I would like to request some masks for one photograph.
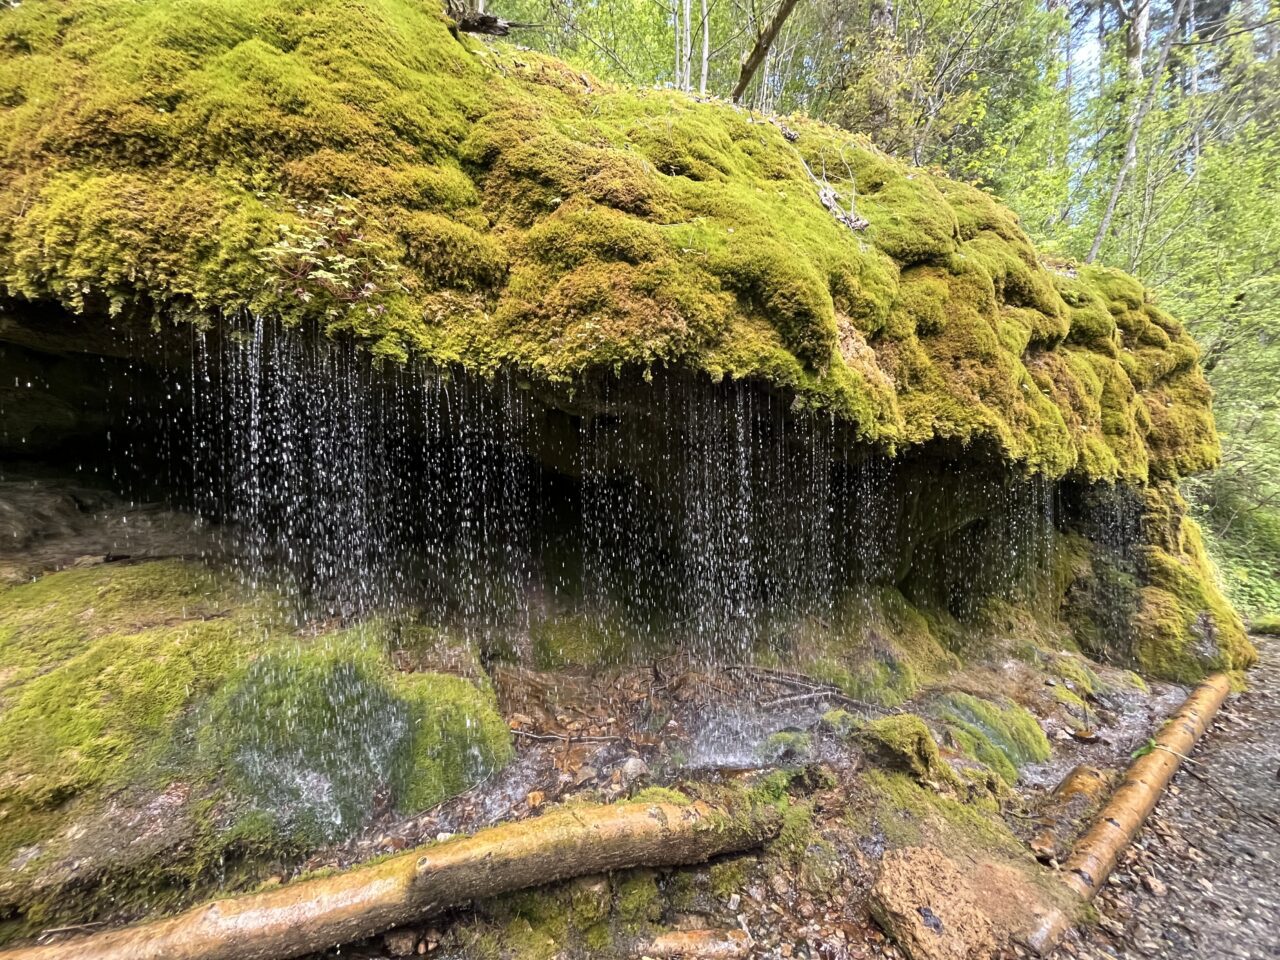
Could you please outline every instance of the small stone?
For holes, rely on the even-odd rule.
[[[650,775],[648,765],[641,759],[637,757],[629,757],[622,765],[619,771],[622,783],[627,787]]]
[[[1120,937],[1124,935],[1124,926],[1115,920],[1107,916],[1099,914],[1099,926],[1109,934],[1115,937]]]
[[[729,912],[736,914],[739,908],[741,901],[741,897],[738,893],[734,893],[730,897],[727,904]]]
[[[1166,895],[1168,891],[1166,884],[1153,875],[1149,874],[1143,877],[1142,882],[1145,889],[1154,896],[1158,897],[1162,897]]]

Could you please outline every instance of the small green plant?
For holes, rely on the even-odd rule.
[[[394,270],[383,256],[382,244],[369,238],[365,219],[355,198],[343,195],[332,195],[322,202],[301,202],[297,204],[298,222],[278,224],[279,237],[273,244],[258,251],[258,257],[277,272],[277,294],[285,298],[293,298],[306,309],[318,311],[326,320],[342,320],[359,309],[375,317],[385,312],[384,296],[400,287]]]

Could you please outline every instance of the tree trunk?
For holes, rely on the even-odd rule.
[[[1184,758],[1193,750],[1231,690],[1230,676],[1220,672],[1204,680],[1154,737],[1154,748],[1131,763],[1122,781],[1087,832],[1079,839],[1057,877],[1082,902],[1070,908],[1053,908],[1035,918],[1032,927],[1016,938],[1042,958],[1052,954],[1063,934],[1075,923],[1081,904],[1089,902],[1104,885],[1121,856],[1153,810]]]
[[[1176,26],[1186,6],[1187,0],[1178,0],[1172,19],[1174,25],[1167,31],[1146,95],[1140,104],[1132,119],[1123,162],[1118,172],[1103,216],[1085,263],[1091,264],[1096,260],[1102,245],[1110,229],[1111,223],[1128,175],[1136,164],[1138,143],[1142,126],[1152,106],[1163,75],[1170,51],[1177,33]]]
[[[1150,29],[1150,0],[1134,0],[1134,8],[1128,23],[1126,33],[1126,65],[1128,78],[1133,87],[1133,96],[1140,89],[1144,76],[1143,65]]]
[[[758,37],[751,51],[742,66],[739,78],[732,93],[732,99],[735,104],[739,102],[768,53],[771,46],[785,22],[797,4],[799,0],[781,0],[773,17],[765,29]]]
[[[674,60],[674,88],[683,89],[684,85],[681,71],[682,65],[681,32],[681,0],[672,0],[674,48],[675,53]]]
[[[702,862],[715,856],[756,847],[778,832],[780,817],[772,807],[745,808],[730,812],[702,804],[635,803],[565,808],[531,820],[507,824],[328,877],[299,881],[261,893],[214,901],[171,918],[45,945],[0,952],[2,960],[269,960],[282,960],[356,941],[472,901],[579,876],[640,866],[666,866]]]
[[[701,68],[700,73],[699,94],[705,97],[709,66],[710,52],[710,30],[708,0],[701,0],[702,34]]]
[[[686,92],[692,89],[692,36],[691,29],[692,7],[691,0],[683,0],[683,32],[682,36],[683,52],[683,75],[684,79],[683,88]]]

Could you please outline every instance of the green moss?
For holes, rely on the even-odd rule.
[[[1043,762],[1049,758],[1050,745],[1037,720],[1024,708],[1012,702],[997,703],[962,693],[950,693],[941,698],[937,705],[939,718],[949,726],[951,735],[964,752],[992,769],[1011,785],[1017,780],[1019,768],[1029,763]]]
[[[863,725],[855,735],[873,761],[889,770],[908,773],[918,781],[943,786],[953,786],[959,783],[955,773],[941,756],[932,734],[922,718],[914,714],[899,714],[873,720]]]
[[[821,723],[824,728],[837,736],[843,737],[854,731],[860,723],[859,718],[845,710],[835,709],[822,714]]]
[[[641,869],[629,871],[616,879],[615,910],[617,917],[627,930],[633,932],[646,925],[660,920],[662,913],[662,901],[657,882],[657,874],[654,870]]]
[[[636,793],[631,799],[634,803],[656,803],[673,804],[681,806],[687,805],[692,802],[687,795],[671,788],[661,787],[648,787]]]
[[[1143,675],[1184,682],[1196,681],[1212,670],[1242,670],[1253,663],[1257,655],[1246,637],[1241,620],[1220,591],[1196,523],[1186,515],[1186,505],[1172,485],[1154,485],[1144,493],[1143,529],[1147,545],[1139,551],[1143,584],[1139,591],[1134,619],[1132,655]]]
[[[555,614],[535,619],[529,626],[529,635],[532,643],[534,664],[543,669],[553,669],[568,666],[597,667],[624,664],[645,656],[652,648],[652,641],[647,641],[646,635],[633,629],[621,618],[585,612],[581,608],[558,610]]]
[[[1083,658],[1069,654],[1063,654],[1054,658],[1051,669],[1056,676],[1073,684],[1076,689],[1090,695],[1095,695],[1105,692],[1105,685],[1098,675]]]
[[[721,861],[712,865],[709,869],[709,882],[712,893],[721,900],[727,900],[744,889],[757,862],[753,856],[740,856]]]
[[[907,773],[872,769],[864,775],[862,782],[868,793],[868,802],[855,817],[860,828],[879,831],[891,847],[901,847],[927,844],[990,856],[994,853],[1025,857],[1023,845],[1012,835],[999,816],[998,804],[989,794],[979,793],[965,800],[940,794],[921,785]]]
[[[245,793],[265,808],[281,812],[292,829],[321,841],[343,836],[364,822],[379,790],[391,786],[398,809],[408,814],[428,807],[484,778],[511,757],[509,734],[491,697],[463,678],[429,673],[391,674],[376,631],[354,630],[260,657],[238,674],[232,675],[214,700],[199,730],[199,744],[212,763],[229,765]]]
[[[0,78],[0,280],[5,296],[60,304],[100,322],[105,311],[141,321],[218,323],[245,310],[357,337],[379,356],[400,360],[412,355],[487,372],[502,364],[561,385],[600,371],[678,364],[716,377],[759,378],[852,421],[861,437],[894,447],[941,438],[990,442],[1009,459],[1047,473],[1144,480],[1202,469],[1218,455],[1193,344],[1132,279],[1100,268],[1046,267],[1009,212],[986,193],[889,159],[847,133],[796,117],[792,143],[774,125],[670,91],[621,90],[589,79],[550,58],[453,35],[437,9],[395,0],[371,0],[354,16],[345,0],[299,6],[296,0],[200,0],[179,6],[112,0],[72,5],[33,0],[5,13],[8,56]],[[289,248],[336,251],[368,268],[369,281],[348,298],[306,281],[279,254],[282,237]],[[870,223],[862,232],[840,224],[821,203],[815,176]]]
[[[53,574],[3,591],[0,607],[0,693],[6,706],[0,717],[0,764],[7,773],[0,791],[0,807],[51,808],[80,793],[118,785],[159,754],[171,728],[191,700],[215,688],[252,650],[263,629],[252,622],[257,610],[243,605],[229,615],[222,604],[236,601],[224,585],[198,567],[173,560],[133,565],[105,565]]]
[[[767,737],[758,750],[761,759],[767,762],[789,762],[804,758],[812,749],[812,736],[802,731],[779,731]]]
[[[821,622],[804,623],[789,632],[790,648],[778,652],[782,663],[807,675],[833,685],[855,699],[896,707],[911,698],[925,683],[954,667],[958,661],[941,643],[927,617],[894,587],[867,585],[846,596]]]
[[[428,672],[398,675],[387,657],[388,624],[377,622],[337,634],[299,637],[277,618],[278,602],[267,592],[247,598],[240,588],[198,565],[174,560],[75,568],[0,590],[0,762],[6,773],[0,792],[0,886],[6,909],[20,913],[23,925],[80,923],[98,916],[173,908],[215,888],[253,884],[276,859],[295,857],[322,839],[349,832],[368,818],[376,791],[387,790],[400,811],[416,811],[470,785],[510,757],[509,735],[488,689],[461,678]],[[67,882],[92,887],[70,897]],[[62,867],[74,857],[74,875]]]
[[[1280,614],[1274,615],[1265,615],[1253,618],[1250,622],[1250,629],[1255,633],[1265,635],[1280,635]]]

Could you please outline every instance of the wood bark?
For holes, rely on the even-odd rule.
[[[709,66],[710,52],[710,26],[708,0],[701,0],[701,33],[702,43],[700,69],[699,92],[700,96],[705,96]]]
[[[1110,786],[1109,779],[1100,771],[1088,765],[1078,765],[1068,773],[1036,811],[1037,832],[1028,843],[1029,849],[1042,861],[1062,861],[1069,855],[1071,844],[1080,824],[1089,822],[1105,799]]]
[[[785,22],[797,5],[798,0],[780,0],[778,8],[763,32],[759,34],[752,49],[742,64],[740,75],[731,95],[734,103],[740,102],[742,97],[758,70],[765,60],[773,43]]]
[[[1204,733],[1231,690],[1230,677],[1220,673],[1209,678],[1196,689],[1154,738],[1155,748],[1133,762],[1120,785],[1101,811],[1092,826],[1076,844],[1060,875],[1064,884],[1084,902],[1088,902],[1106,882],[1122,853],[1134,839],[1180,765]],[[1073,919],[1066,911],[1054,910],[1040,918],[1035,927],[1021,939],[1042,957],[1051,953]]]
[[[328,877],[300,881],[260,893],[214,901],[167,919],[38,946],[0,952],[2,960],[270,960],[294,957],[357,941],[471,901],[584,875],[642,866],[667,866],[701,862],[721,854],[754,848],[778,832],[779,814],[766,806],[731,813],[705,804],[628,803],[563,809],[529,820],[503,825]]]
[[[672,931],[660,934],[645,942],[638,944],[632,952],[635,957],[662,958],[690,960],[739,960],[751,954],[751,939],[742,929],[717,930]]]

